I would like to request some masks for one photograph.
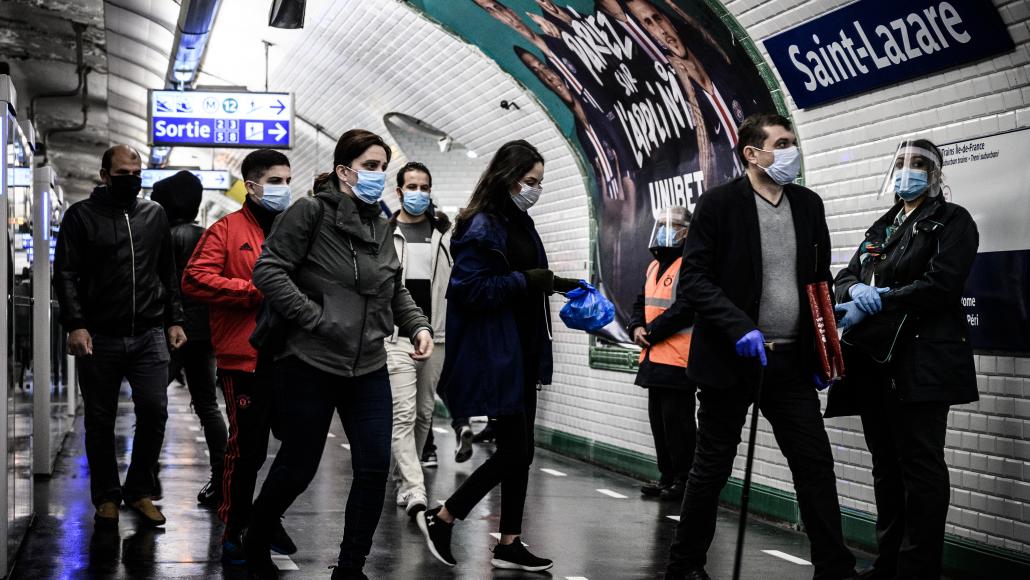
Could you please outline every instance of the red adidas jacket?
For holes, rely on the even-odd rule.
[[[249,209],[245,207],[224,217],[210,226],[198,243],[192,256],[185,269],[182,281],[182,290],[185,295],[209,305],[211,340],[219,369],[252,372],[256,369],[257,353],[248,340],[256,325],[256,317],[263,297],[252,281],[252,271],[262,249],[264,232]]]

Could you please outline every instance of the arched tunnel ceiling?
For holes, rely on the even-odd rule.
[[[162,88],[181,4],[175,0],[8,0],[0,3],[0,60],[8,62],[19,93],[19,119],[28,119],[31,98],[39,94],[73,90],[76,85],[76,47],[72,22],[85,25],[83,36],[84,65],[91,69],[88,79],[89,111],[85,131],[56,134],[49,142],[49,161],[55,165],[70,202],[88,195],[96,181],[101,153],[112,143],[129,143],[146,155],[146,89]],[[74,126],[82,120],[82,99],[77,97],[40,100],[35,118],[38,142],[51,129]]]
[[[108,145],[107,108],[107,61],[102,0],[9,0],[0,3],[0,61],[8,62],[18,93],[18,115],[20,120],[28,119],[30,102],[33,95],[72,90],[76,85],[76,46],[72,23],[86,25],[83,35],[84,64],[94,71],[88,77],[90,115],[86,131],[56,135],[51,142],[51,158],[60,171],[60,178],[66,190],[70,193],[92,186],[100,154]],[[42,99],[37,106],[36,125],[40,142],[44,132],[50,129],[75,125],[81,121],[81,98]]]
[[[522,138],[536,144],[549,162],[547,179],[553,192],[556,188],[577,188],[584,201],[586,193],[576,159],[566,140],[534,97],[477,48],[453,36],[402,1],[331,0],[322,13],[308,13],[303,41],[295,43],[272,71],[270,89],[295,92],[297,113],[312,123],[298,122],[291,157],[297,192],[306,190],[317,173],[331,170],[332,152],[337,137],[349,128],[362,127],[378,133],[394,146],[394,169],[406,161],[405,153],[393,138],[383,119],[390,112],[413,116],[453,137],[455,141],[487,158],[505,141]],[[455,193],[456,199],[440,200],[445,205],[462,205],[470,191]],[[503,100],[517,100],[521,109],[503,110],[498,104]],[[227,159],[238,166],[246,151],[233,151]],[[325,127],[319,134],[311,123]],[[468,164],[480,168],[481,160]]]

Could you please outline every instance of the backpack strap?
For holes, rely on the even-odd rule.
[[[309,238],[307,248],[305,254],[305,258],[311,253],[312,248],[320,233],[322,227],[322,223],[324,218],[326,202],[322,198],[322,194],[317,194],[313,197],[318,201],[319,207],[318,219],[315,227]]]

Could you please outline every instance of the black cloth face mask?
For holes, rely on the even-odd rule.
[[[113,175],[109,176],[109,180],[108,191],[115,202],[120,205],[127,206],[138,196],[142,186],[142,181],[141,176],[130,174],[128,175]]]

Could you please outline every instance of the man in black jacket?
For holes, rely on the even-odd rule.
[[[86,450],[90,471],[92,500],[97,509],[95,520],[98,525],[117,526],[119,505],[123,499],[150,526],[164,525],[165,518],[150,499],[154,491],[154,469],[162,447],[167,411],[169,344],[174,351],[186,342],[167,219],[159,204],[136,198],[141,188],[141,158],[130,146],[118,145],[104,152],[100,174],[103,184],[95,189],[89,198],[74,204],[65,213],[59,234],[54,265],[54,283],[60,306],[61,323],[69,333],[69,351],[77,358],[79,379],[85,405]],[[120,483],[114,433],[121,380],[127,379],[132,389],[136,420],[131,461],[123,487]]]
[[[744,422],[761,372],[765,373],[759,408],[768,421],[792,473],[803,525],[809,537],[816,580],[848,578],[854,575],[855,558],[844,545],[831,449],[823,424],[814,379],[817,366],[812,322],[803,288],[809,283],[830,280],[830,241],[821,199],[813,192],[793,183],[801,163],[789,120],[779,115],[756,115],[744,120],[739,129],[737,151],[747,168],[746,175],[710,190],[699,199],[685,245],[677,301],[684,301],[696,312],[687,375],[700,386],[699,429],[696,450],[666,575],[668,579],[706,580],[706,553],[714,537],[719,494],[731,474]]]
[[[183,295],[182,300],[185,319],[185,331],[190,340],[184,347],[172,353],[169,373],[171,378],[179,376],[179,371],[184,370],[193,408],[201,423],[210,456],[211,478],[197,496],[198,504],[216,509],[222,500],[223,463],[229,433],[217,403],[215,360],[210,334],[208,306]],[[176,285],[180,284],[185,269],[205,229],[195,223],[202,200],[203,187],[199,178],[189,171],[183,170],[154,184],[150,199],[163,206],[171,228],[171,238],[176,270]]]

